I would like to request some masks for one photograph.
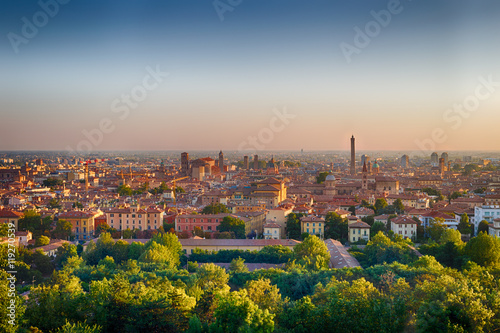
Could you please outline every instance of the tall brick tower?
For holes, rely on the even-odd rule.
[[[219,156],[219,166],[221,174],[223,171],[224,173],[224,156],[222,151],[220,151]]]
[[[181,152],[181,175],[184,176],[188,176],[189,174],[189,155],[187,152],[183,152],[182,154]]]
[[[351,156],[350,169],[350,173],[351,175],[355,175],[355,139],[353,135],[352,134],[351,141]]]

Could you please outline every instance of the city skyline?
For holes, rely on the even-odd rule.
[[[79,144],[83,151],[144,150],[211,150],[246,151],[254,137],[262,150],[349,151],[348,140],[354,132],[358,151],[422,151],[423,155],[435,151],[497,151],[500,96],[500,67],[495,57],[500,49],[494,34],[500,27],[497,16],[500,4],[490,1],[478,1],[472,4],[465,1],[365,1],[336,3],[288,1],[286,6],[276,1],[244,1],[224,11],[210,3],[180,2],[111,2],[42,1],[29,4],[7,3],[1,17],[0,30],[4,36],[0,49],[3,97],[0,106],[2,113],[0,150],[78,150]],[[27,36],[26,23],[38,22],[37,32]]]

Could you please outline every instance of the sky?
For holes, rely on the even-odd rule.
[[[500,96],[500,19],[500,2],[493,0],[389,0],[329,0],[154,0],[149,1],[59,0],[24,1],[4,0],[0,9],[0,150],[65,150],[71,152],[110,150],[348,150],[351,135],[356,136],[357,150],[406,150],[410,151],[499,150]]]

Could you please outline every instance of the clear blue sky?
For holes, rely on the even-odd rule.
[[[86,139],[83,130],[94,134],[93,150],[120,149],[219,149],[234,150],[249,143],[248,136],[255,136],[263,149],[349,149],[349,136],[356,135],[359,149],[416,150],[416,141],[432,139],[436,150],[497,149],[500,141],[500,85],[480,100],[476,110],[462,114],[447,110],[474,94],[480,83],[478,76],[500,82],[499,1],[425,0],[402,1],[396,6],[391,1],[245,0],[219,15],[212,1],[189,0],[127,1],[73,0],[61,5],[53,16],[38,13],[42,10],[37,1],[5,0],[0,11],[0,85],[1,97],[0,149],[74,149]],[[148,73],[148,68],[170,73],[159,83],[146,79],[153,86],[144,99],[129,107],[122,98],[133,91],[139,92]],[[355,46],[355,26],[364,31],[367,25],[374,28],[368,44],[357,48],[348,61],[340,46]],[[389,21],[374,24],[373,12],[388,11],[394,9]],[[274,120],[274,109],[294,114],[283,126]],[[37,19],[40,26],[36,34],[26,28],[23,35],[24,17],[31,24]],[[109,130],[101,136],[95,133],[103,120]],[[441,129],[445,139],[433,140],[431,131]],[[274,128],[270,137],[268,128]]]

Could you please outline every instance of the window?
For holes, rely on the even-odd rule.
[[[200,228],[203,232],[204,229],[203,226],[200,226]]]
[[[178,226],[178,230],[180,231],[181,230],[181,226]]]
[[[135,214],[132,214],[132,218],[135,218]]]
[[[316,232],[315,233],[315,228],[313,228],[313,232],[311,233],[315,234]]]
[[[315,223],[313,223],[312,226],[315,227]]]
[[[212,226],[208,226],[208,230],[211,231],[212,230]]]
[[[309,233],[309,229],[307,227],[307,233]]]
[[[318,223],[318,226],[321,227],[321,223]]]
[[[110,217],[114,217],[114,214],[112,213],[111,212]]]
[[[307,223],[307,226],[309,226],[309,223]]]

